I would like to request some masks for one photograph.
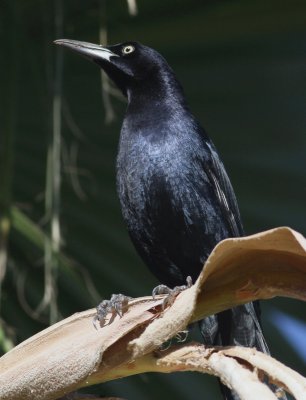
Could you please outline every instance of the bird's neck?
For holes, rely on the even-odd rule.
[[[148,114],[158,114],[162,112],[165,115],[172,112],[184,111],[188,110],[188,108],[182,88],[171,70],[163,71],[158,74],[154,74],[145,80],[136,82],[130,90],[128,90],[128,106],[127,113],[135,113],[133,112]]]

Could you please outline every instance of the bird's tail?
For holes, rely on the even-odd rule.
[[[246,347],[254,347],[258,350],[266,354],[271,354],[265,340],[260,322],[260,311],[258,302],[238,306],[222,312],[218,314],[207,317],[200,322],[200,330],[204,340],[204,343],[209,346],[221,345],[223,346],[234,345]],[[239,396],[221,383],[220,383],[223,396],[225,400],[240,400]],[[287,400],[285,393],[281,394],[281,389],[274,385],[268,384],[271,390],[278,393],[278,398],[282,400]]]

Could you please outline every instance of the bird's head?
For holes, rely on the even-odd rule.
[[[56,44],[64,46],[92,61],[100,66],[108,75],[125,95],[132,89],[149,81],[161,73],[162,70],[164,73],[171,70],[164,58],[157,52],[153,49],[133,41],[110,46],[104,46],[90,43],[64,39],[54,41]]]

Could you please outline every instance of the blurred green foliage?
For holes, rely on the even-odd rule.
[[[175,0],[137,1],[139,14],[132,18],[124,1],[88,0],[47,1],[33,0],[2,0],[0,7],[1,59],[0,196],[0,251],[5,252],[8,226],[2,223],[9,215],[11,222],[8,247],[8,264],[1,291],[1,315],[0,344],[4,352],[12,339],[17,343],[47,326],[50,317],[48,306],[41,313],[37,308],[43,298],[45,281],[44,256],[46,243],[50,243],[50,217],[45,208],[47,149],[52,138],[56,56],[61,49],[55,49],[57,9],[59,2],[62,7],[63,37],[98,43],[101,24],[106,24],[110,43],[137,40],[155,48],[164,55],[176,72],[184,87],[191,107],[216,144],[233,182],[247,233],[252,233],[278,226],[287,225],[305,234],[306,174],[306,5],[305,1],[248,0],[198,1]],[[62,83],[62,182],[60,195],[61,253],[53,255],[59,267],[53,274],[60,318],[93,306],[101,299],[120,292],[133,296],[148,295],[157,282],[147,270],[133,249],[122,221],[115,186],[115,167],[116,151],[125,102],[111,96],[117,120],[106,126],[98,68],[65,51],[63,56]],[[125,379],[96,388],[97,393],[122,396],[133,400],[159,398],[194,399],[205,393],[208,400],[218,397],[218,389],[214,379],[190,373],[166,376],[153,374]],[[272,305],[305,322],[305,305],[285,298],[263,303],[264,324],[267,340],[275,357],[297,370],[305,372],[305,364],[268,320]]]

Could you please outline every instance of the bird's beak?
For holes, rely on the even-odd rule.
[[[118,57],[118,55],[114,53],[107,48],[100,45],[79,41],[66,39],[65,39],[60,39],[53,42],[56,44],[61,45],[66,47],[71,50],[76,52],[91,60],[91,61],[102,60],[110,61],[110,57]]]

